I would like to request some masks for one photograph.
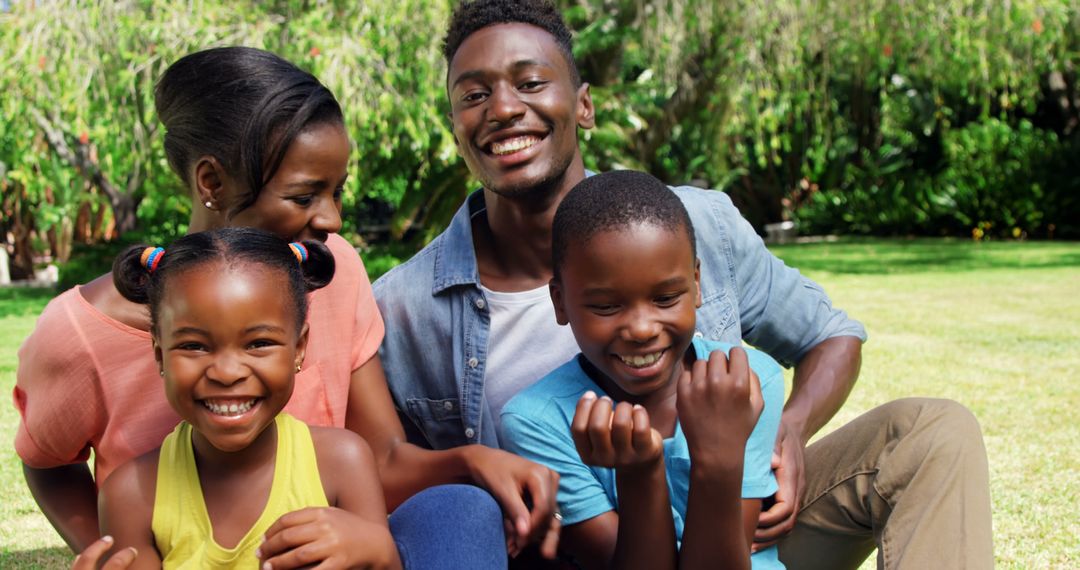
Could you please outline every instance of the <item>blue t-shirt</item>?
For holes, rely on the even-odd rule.
[[[548,467],[559,473],[558,503],[565,525],[572,525],[618,509],[614,469],[586,465],[582,462],[573,442],[570,429],[578,401],[585,392],[591,390],[601,396],[606,394],[585,372],[575,357],[511,399],[502,410],[501,444],[510,451]],[[778,487],[770,465],[784,400],[783,370],[771,357],[759,351],[747,349],[749,364],[759,378],[765,407],[745,446],[742,498],[766,498],[775,493]],[[687,443],[680,425],[677,421],[674,435],[664,440],[664,455],[669,493],[677,540],[681,544],[688,499],[690,460]],[[752,564],[755,570],[782,569],[775,546],[753,553]],[[729,351],[732,345],[695,338],[692,344],[697,359],[706,359],[712,350]]]

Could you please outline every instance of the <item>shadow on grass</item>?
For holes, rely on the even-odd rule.
[[[986,269],[1015,269],[1080,267],[1080,242],[975,242],[967,240],[929,239],[867,239],[850,238],[831,242],[774,246],[769,249],[791,266],[802,270],[854,274],[890,274],[936,272],[956,272]]]
[[[70,567],[73,557],[70,550],[65,547],[53,547],[28,550],[6,550],[0,551],[0,568],[9,569],[65,569]]]
[[[38,315],[47,304],[58,292],[51,288],[11,287],[1,287],[0,292],[0,317]]]

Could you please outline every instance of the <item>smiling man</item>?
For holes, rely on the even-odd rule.
[[[498,446],[498,412],[512,396],[578,353],[571,330],[557,324],[547,288],[552,276],[551,227],[556,208],[571,188],[586,177],[577,132],[594,126],[594,110],[587,83],[581,80],[572,56],[571,35],[557,9],[544,1],[480,0],[461,4],[451,18],[443,49],[448,65],[446,86],[457,149],[482,186],[457,212],[448,228],[421,252],[377,281],[373,288],[388,331],[380,351],[391,389],[412,439],[438,449],[473,443]],[[723,192],[681,188],[676,192],[692,218],[701,266],[702,305],[697,312],[697,335],[714,341],[752,344],[795,369],[793,386],[782,416],[773,461],[780,490],[760,518],[754,547],[763,548],[779,542],[782,560],[791,567],[843,568],[857,566],[879,544],[879,558],[886,567],[987,567],[992,565],[986,459],[977,423],[964,407],[942,400],[902,400],[877,408],[808,448],[806,443],[840,408],[858,376],[865,328],[832,305],[822,288],[772,256]],[[940,501],[932,511],[923,508],[929,500]]]

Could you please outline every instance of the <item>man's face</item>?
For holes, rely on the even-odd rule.
[[[592,128],[593,109],[587,83],[575,88],[568,63],[553,37],[541,28],[526,24],[514,23],[493,25],[476,31],[462,43],[450,63],[447,82],[455,142],[469,169],[487,189],[507,197],[528,196],[534,191],[557,187],[578,154],[577,127]]]

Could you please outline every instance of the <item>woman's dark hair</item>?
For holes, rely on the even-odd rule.
[[[305,323],[307,311],[306,293],[326,286],[334,276],[335,262],[332,254],[322,242],[312,240],[301,242],[307,251],[307,259],[300,263],[288,243],[275,235],[260,229],[245,227],[229,227],[215,230],[188,234],[167,247],[153,271],[148,271],[141,258],[148,245],[135,245],[125,250],[114,261],[112,273],[115,286],[121,295],[132,302],[149,305],[152,331],[157,332],[157,310],[171,277],[211,262],[222,262],[229,265],[254,264],[286,272],[298,325]]]
[[[343,123],[342,111],[332,93],[313,76],[273,53],[249,47],[220,47],[189,54],[171,65],[158,82],[155,91],[156,111],[166,130],[164,148],[171,167],[188,185],[193,185],[191,167],[200,157],[210,155],[217,159],[229,174],[246,183],[247,195],[227,213],[232,216],[253,204],[262,188],[276,173],[290,144],[305,129],[321,124]]]

